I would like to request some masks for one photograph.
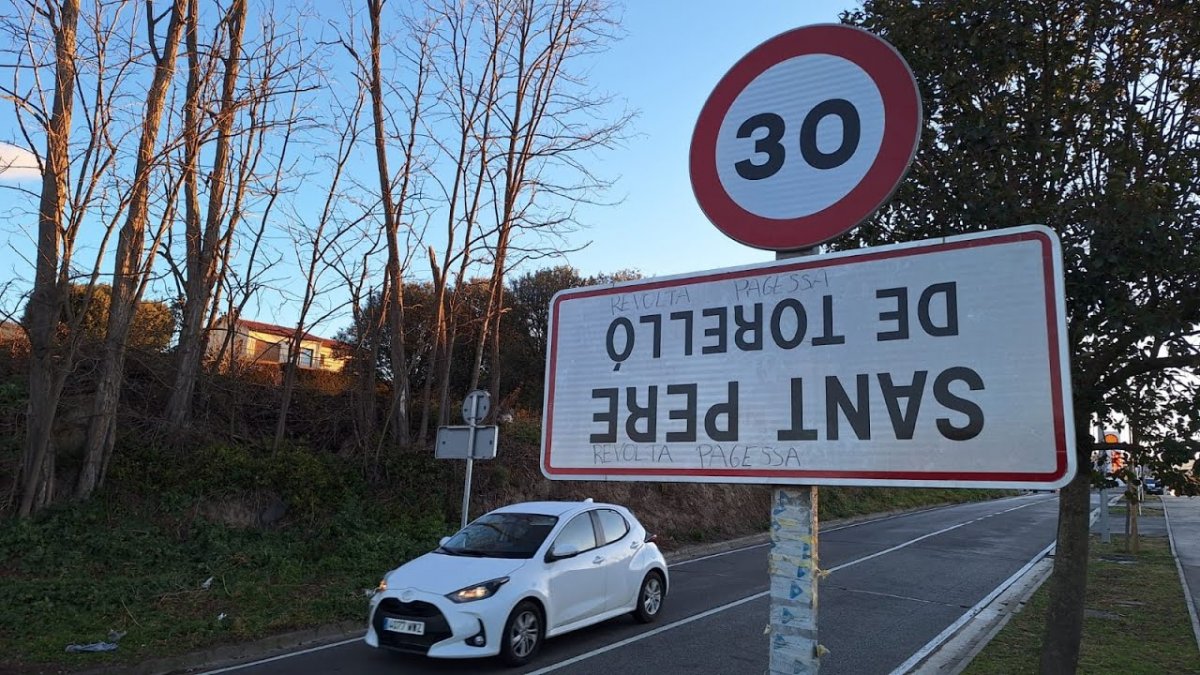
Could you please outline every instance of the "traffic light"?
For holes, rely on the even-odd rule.
[[[1124,453],[1120,450],[1109,450],[1110,458],[1110,474],[1116,474],[1124,467],[1125,463]]]

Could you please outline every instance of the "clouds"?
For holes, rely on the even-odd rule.
[[[7,144],[0,143],[0,181],[16,181],[40,178],[40,174],[35,156],[27,150]]]

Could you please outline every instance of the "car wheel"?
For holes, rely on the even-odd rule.
[[[656,620],[661,611],[666,589],[662,574],[657,571],[650,571],[643,580],[639,591],[636,607],[633,614],[637,621],[643,623],[650,623]]]
[[[527,664],[539,651],[545,634],[542,614],[537,605],[529,601],[523,601],[516,606],[506,622],[501,646],[501,658],[508,666],[519,666]]]

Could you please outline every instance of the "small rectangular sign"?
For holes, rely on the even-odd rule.
[[[1067,483],[1075,471],[1075,456],[1060,244],[1054,232],[1040,225],[987,233],[793,259],[731,269],[562,291],[551,301],[541,468],[550,479],[1056,489]]]
[[[472,427],[475,435],[473,450],[473,459],[480,460],[495,459],[497,451],[498,426],[439,426],[437,434],[435,453],[435,458],[448,459],[467,459]]]

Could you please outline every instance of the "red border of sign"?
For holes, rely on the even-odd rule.
[[[953,481],[963,483],[1026,483],[1049,484],[1064,479],[1070,466],[1068,453],[1075,452],[1067,443],[1067,425],[1074,422],[1067,419],[1065,410],[1061,335],[1057,318],[1059,311],[1054,273],[1054,242],[1046,229],[1023,230],[1015,233],[953,240],[938,244],[877,250],[865,249],[863,254],[824,259],[806,258],[793,263],[763,268],[740,269],[641,284],[636,283],[561,294],[554,299],[551,310],[553,331],[549,338],[546,391],[543,419],[542,470],[548,477],[561,476],[585,480],[590,477],[611,476],[633,476],[649,480],[694,477],[745,479],[794,479],[797,484],[804,484],[806,479],[845,479],[847,484],[856,479],[871,481]],[[1051,472],[961,472],[853,471],[645,468],[553,467],[550,449],[553,443],[553,414],[560,306],[566,300],[624,293],[634,290],[649,290],[760,275],[768,268],[772,274],[800,271],[811,268],[827,268],[871,260],[885,260],[967,248],[976,248],[1022,241],[1036,241],[1041,245],[1048,345],[1048,360],[1054,421],[1055,469]]]
[[[867,218],[889,198],[905,174],[915,153],[921,130],[921,102],[915,78],[901,55],[887,42],[867,31],[839,24],[822,24],[797,28],[770,39],[749,52],[721,79],[701,110],[691,141],[689,160],[692,189],[703,212],[718,229],[741,244],[768,250],[793,250],[811,247],[843,234]],[[738,95],[762,72],[783,61],[807,54],[830,54],[850,60],[865,70],[879,88],[885,110],[885,128],[878,156],[859,184],[842,199],[819,212],[795,219],[763,218],[742,208],[727,194],[718,176],[715,149],[721,122]]]

